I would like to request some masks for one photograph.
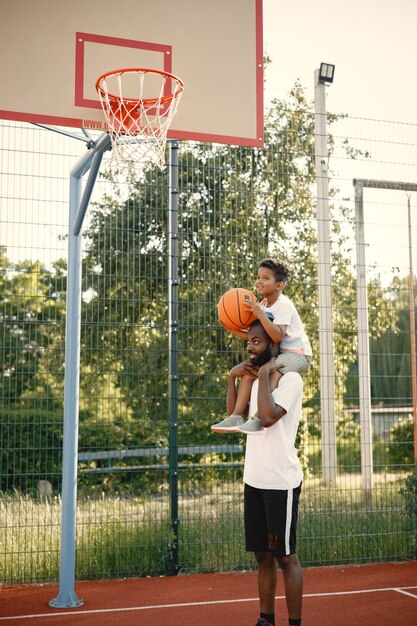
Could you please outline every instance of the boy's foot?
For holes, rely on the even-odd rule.
[[[256,626],[273,626],[268,621],[262,618],[261,617],[255,625]]]
[[[254,416],[249,418],[243,425],[238,428],[238,432],[240,432],[248,435],[255,434],[260,434],[263,430],[261,421],[258,417]]]
[[[231,415],[222,420],[222,421],[211,426],[211,430],[222,433],[225,432],[238,432],[240,426],[244,424],[244,418],[240,415]]]

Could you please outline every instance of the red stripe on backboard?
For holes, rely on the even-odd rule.
[[[69,127],[82,128],[82,120],[75,118],[70,118],[50,115],[38,114],[33,114],[24,112],[14,111],[0,110],[0,119],[4,119],[12,121],[26,122],[36,124],[56,125]]]
[[[217,134],[194,132],[184,131],[176,129],[168,131],[168,138],[173,139],[177,139],[192,140],[196,141],[218,143],[232,145],[236,145],[252,147],[263,147],[264,143],[263,138],[263,133],[257,137],[249,137],[233,136]],[[262,127],[263,125],[263,113],[262,115]]]
[[[163,57],[163,70],[172,73],[172,47],[169,45],[107,36],[89,33],[77,32],[76,37],[75,83],[75,104],[76,106],[100,109],[101,105],[98,99],[96,100],[89,99],[84,97],[84,75],[85,53],[85,42],[145,50],[162,53]],[[169,94],[169,86],[167,82],[165,89],[166,91],[165,96]],[[108,68],[111,70],[120,68]]]
[[[76,33],[76,49],[75,72],[75,89],[74,93],[75,97],[74,103],[76,105],[83,100],[84,76],[84,49],[84,40],[79,37],[84,34],[82,33]]]
[[[233,136],[201,133],[177,130],[167,132],[170,139],[180,139],[196,141],[253,147],[263,147],[263,142],[251,137],[247,138],[238,136]],[[80,128],[84,127],[84,120],[76,118],[69,118],[50,115],[36,114],[3,110],[0,110],[0,119],[38,124],[53,125],[75,128]],[[96,128],[94,122],[90,122],[90,128]],[[101,122],[97,122],[97,129],[100,129]]]
[[[263,4],[262,0],[256,0],[256,87],[257,95],[256,99],[257,113],[257,139],[259,143],[249,145],[254,145],[263,146],[264,142],[264,84],[263,39]]]

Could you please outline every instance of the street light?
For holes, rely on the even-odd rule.
[[[314,75],[315,87],[315,155],[317,198],[318,282],[320,377],[320,392],[322,435],[322,462],[323,480],[326,485],[335,484],[337,477],[337,462],[335,416],[335,381],[334,358],[331,281],[331,257],[330,234],[328,154],[327,137],[326,94],[326,83],[333,82],[334,65],[322,63],[320,69],[316,70]]]
[[[335,65],[330,64],[326,63],[321,63],[319,73],[319,82],[322,84],[330,84],[333,82],[335,69]]]

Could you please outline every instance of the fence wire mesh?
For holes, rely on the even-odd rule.
[[[415,281],[412,256],[416,257],[415,193],[381,188],[364,190],[364,208],[372,428],[372,491],[363,489],[364,464],[361,449],[360,371],[358,360],[357,269],[354,179],[412,182],[417,180],[417,126],[329,115],[330,181],[331,281],[335,393],[331,427],[335,431],[333,481],[326,481],[323,463],[323,423],[319,359],[317,202],[314,160],[314,116],[301,91],[295,91],[288,101],[276,101],[268,112],[265,149],[187,143],[179,144],[178,255],[178,348],[172,359],[169,285],[173,260],[168,247],[173,228],[169,211],[168,169],[117,185],[106,166],[95,188],[84,231],[76,577],[80,579],[239,570],[255,567],[251,555],[244,551],[242,509],[243,434],[215,435],[209,428],[224,412],[228,369],[246,357],[243,343],[218,325],[216,305],[222,293],[234,285],[253,289],[258,261],[265,256],[281,256],[291,263],[295,275],[285,291],[296,303],[313,345],[314,359],[305,379],[304,409],[297,443],[305,472],[298,535],[298,550],[303,566],[405,559],[416,556],[416,481],[414,472],[412,348]],[[1,123],[0,382],[1,389],[0,472],[0,579],[2,583],[57,581],[59,571],[67,251],[69,170],[85,149],[80,142],[32,125]]]

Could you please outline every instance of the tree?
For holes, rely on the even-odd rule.
[[[9,265],[4,248],[0,255],[0,265],[2,269],[0,280],[1,323],[2,329],[1,336],[0,389],[2,404],[0,435],[2,446],[0,457],[1,489],[35,489],[38,479],[48,479],[59,485],[62,454],[62,395],[65,311],[65,284],[60,268],[61,262],[57,261],[54,272],[47,271],[39,262],[24,261],[13,266]],[[7,266],[11,271],[6,274]]]
[[[222,293],[232,286],[252,287],[259,260],[266,256],[284,256],[294,267],[294,279],[285,290],[300,310],[312,342],[315,359],[305,379],[305,403],[314,409],[318,425],[320,386],[318,364],[318,294],[314,149],[314,114],[300,86],[296,85],[287,101],[275,100],[267,118],[264,149],[185,143],[181,145],[178,224],[179,238],[179,349],[178,360],[180,443],[219,443],[208,427],[223,412],[227,370],[244,356],[242,342],[222,330],[217,322],[216,305]],[[85,307],[87,325],[83,333],[83,346],[95,346],[92,357],[97,373],[112,372],[134,417],[130,438],[148,445],[167,445],[168,381],[168,287],[168,194],[165,174],[147,173],[145,181],[133,181],[127,199],[116,196],[106,197],[95,207],[88,235],[84,289],[97,294]],[[348,369],[356,354],[356,285],[347,233],[340,227],[341,220],[350,219],[346,208],[332,202],[332,287],[334,307],[336,384],[338,397],[342,398]],[[388,316],[384,313],[378,317],[378,333],[388,327]]]
[[[0,301],[2,305],[1,320],[3,328],[2,338],[0,391],[3,398],[12,404],[20,401],[23,394],[31,388],[37,369],[37,365],[51,345],[53,335],[51,328],[64,320],[65,301],[58,302],[54,290],[52,275],[38,262],[23,261],[12,267],[8,264],[7,259],[3,254],[0,261],[3,267],[11,267],[10,276],[5,276],[0,285]]]
[[[391,326],[378,335],[371,333],[370,348],[372,397],[374,402],[382,402],[389,405],[411,405],[412,390],[411,371],[410,316],[409,307],[409,287],[408,278],[394,277],[391,285],[387,292],[386,300],[392,322]],[[416,294],[417,282],[413,288]]]

